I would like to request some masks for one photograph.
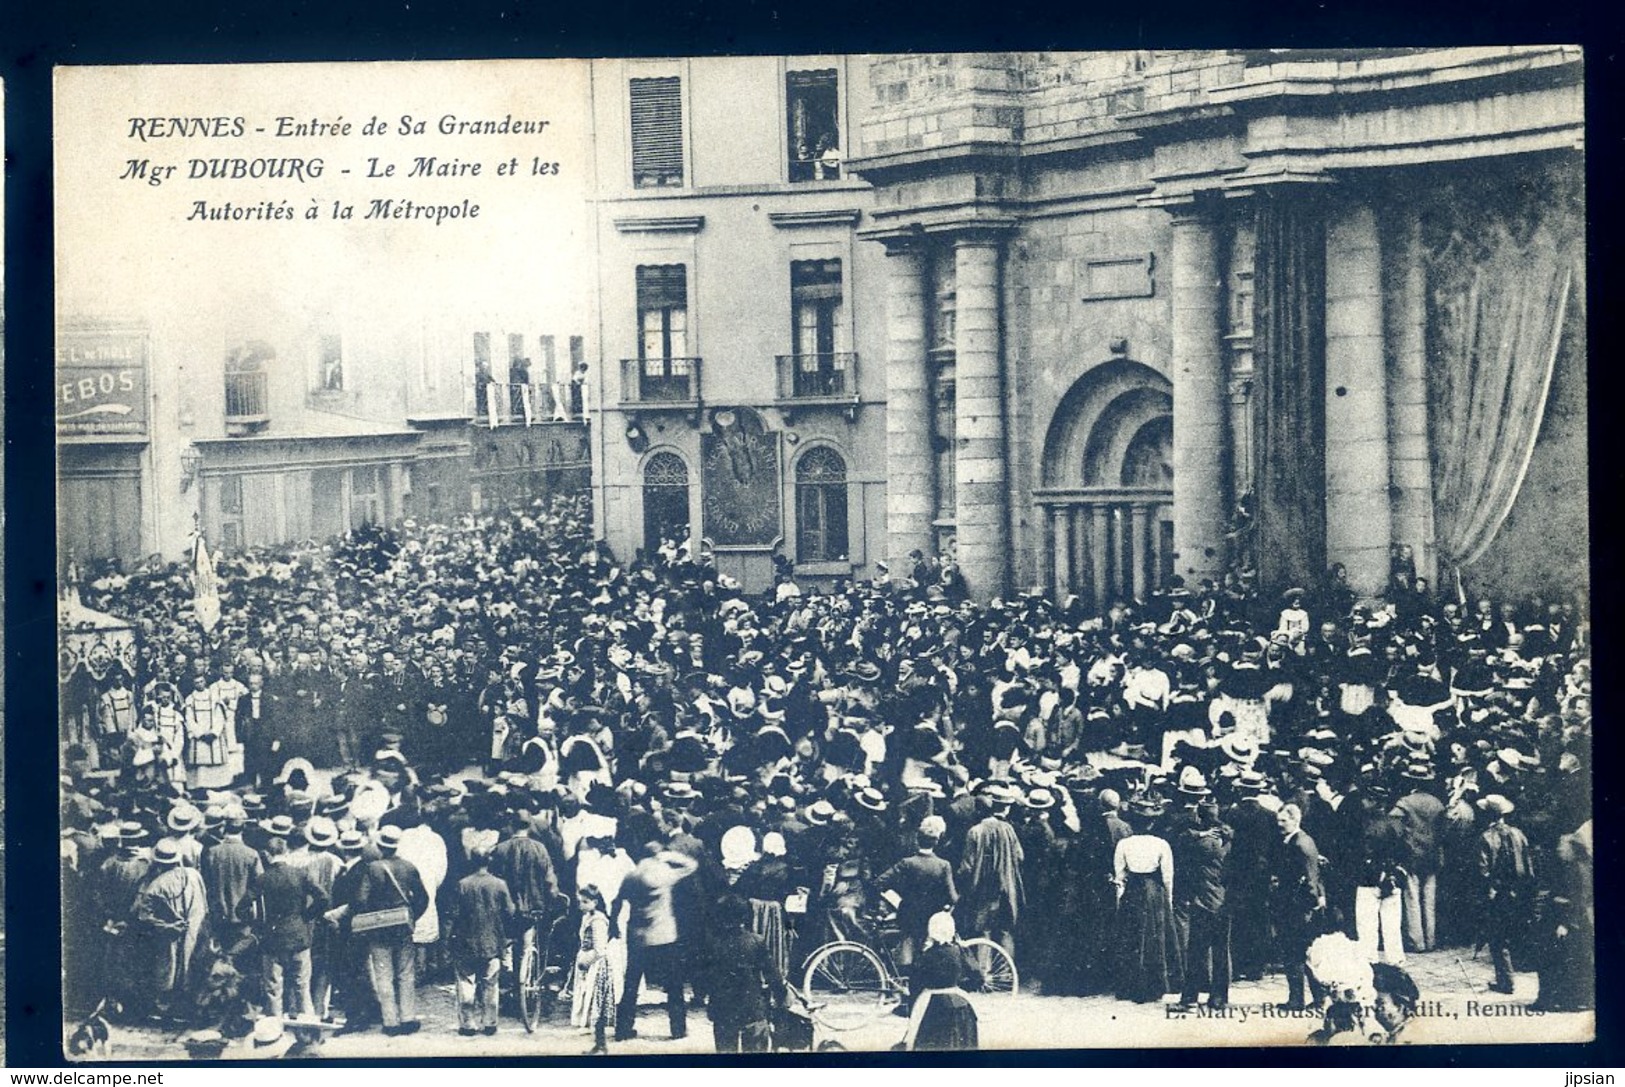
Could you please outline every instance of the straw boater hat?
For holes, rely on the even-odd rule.
[[[166,820],[167,827],[172,831],[178,834],[184,834],[197,828],[203,821],[202,813],[191,804],[183,803],[174,806],[169,813]]]
[[[1178,790],[1184,797],[1197,798],[1211,795],[1206,780],[1199,768],[1193,765],[1187,765],[1180,772],[1178,782]]]
[[[877,789],[870,787],[866,787],[858,790],[854,795],[853,799],[861,807],[874,812],[883,812],[887,810],[888,804],[883,794]]]
[[[1513,802],[1501,794],[1492,794],[1477,801],[1477,807],[1498,816],[1505,816],[1511,814],[1515,809]]]
[[[288,815],[278,815],[270,819],[260,821],[259,826],[267,833],[277,837],[289,837],[296,828],[295,821]]]
[[[822,826],[828,824],[836,814],[836,808],[826,799],[821,799],[810,806],[805,813],[808,823],[813,826]]]

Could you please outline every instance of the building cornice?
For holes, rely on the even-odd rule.
[[[860,208],[843,208],[841,209],[797,211],[769,212],[767,218],[777,228],[825,227],[832,226],[851,227],[856,225],[863,215]]]
[[[696,233],[703,229],[705,222],[704,215],[690,216],[642,216],[617,218],[613,220],[614,228],[621,233],[666,233],[689,234]]]

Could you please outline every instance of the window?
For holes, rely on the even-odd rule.
[[[632,161],[633,183],[637,188],[681,186],[684,180],[681,93],[681,80],[677,77],[631,79],[630,83]]]
[[[839,396],[846,391],[847,358],[839,351],[844,335],[841,265],[840,260],[792,261],[791,271],[793,316],[794,396]]]
[[[244,501],[242,477],[237,476],[223,476],[218,481],[218,504],[220,516],[220,547],[227,551],[236,551],[242,547]]]
[[[320,370],[321,389],[325,391],[342,391],[344,387],[344,376],[342,338],[339,334],[322,334],[319,340]]]
[[[692,400],[689,388],[690,366],[687,343],[686,267],[681,264],[637,267],[637,298],[639,325],[640,394],[643,399]]]
[[[376,466],[354,467],[351,472],[351,529],[357,529],[366,524],[377,524],[383,522],[379,470]]]
[[[838,74],[834,69],[811,71],[792,71],[787,73],[786,81],[788,165],[790,181],[833,180],[841,177],[841,157],[839,131]]]
[[[268,367],[276,360],[276,350],[264,341],[250,340],[228,349],[225,364],[225,414],[228,421],[257,420],[264,421],[268,416]]]
[[[846,468],[843,458],[832,448],[820,446],[809,449],[798,461],[796,472],[796,493],[798,540],[798,561],[803,563],[845,561],[849,554],[848,533]]]

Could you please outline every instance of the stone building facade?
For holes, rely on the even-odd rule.
[[[592,62],[598,333],[592,379],[595,512],[599,531],[616,553],[627,556],[687,537],[752,592],[772,587],[775,557],[793,564],[798,579],[813,585],[871,573],[886,553],[887,493],[902,493],[886,470],[885,251],[858,238],[872,207],[871,187],[845,167],[856,128],[871,113],[865,57],[713,57]]]
[[[1274,588],[1307,583],[1341,563],[1359,592],[1380,592],[1399,547],[1424,577],[1494,580],[1498,591],[1573,591],[1586,581],[1582,58],[1575,48],[916,55],[865,58],[871,100],[852,170],[874,186],[874,207],[859,235],[886,250],[887,553],[954,543],[972,589],[983,597],[1030,586],[1100,604],[1139,595],[1177,575],[1190,584],[1245,566]]]

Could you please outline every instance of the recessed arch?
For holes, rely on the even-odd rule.
[[[1168,379],[1148,365],[1120,357],[1087,369],[1063,395],[1047,428],[1036,498],[1044,513],[1043,572],[1058,598],[1075,592],[1102,610],[1113,601],[1141,599],[1172,575],[1172,387]]]
[[[1170,381],[1148,365],[1129,359],[1115,359],[1089,369],[1071,387],[1058,404],[1046,434],[1041,472],[1044,487],[1072,487],[1117,484],[1122,468],[1108,459],[1122,454],[1141,426],[1159,414],[1172,415],[1172,389]]]

